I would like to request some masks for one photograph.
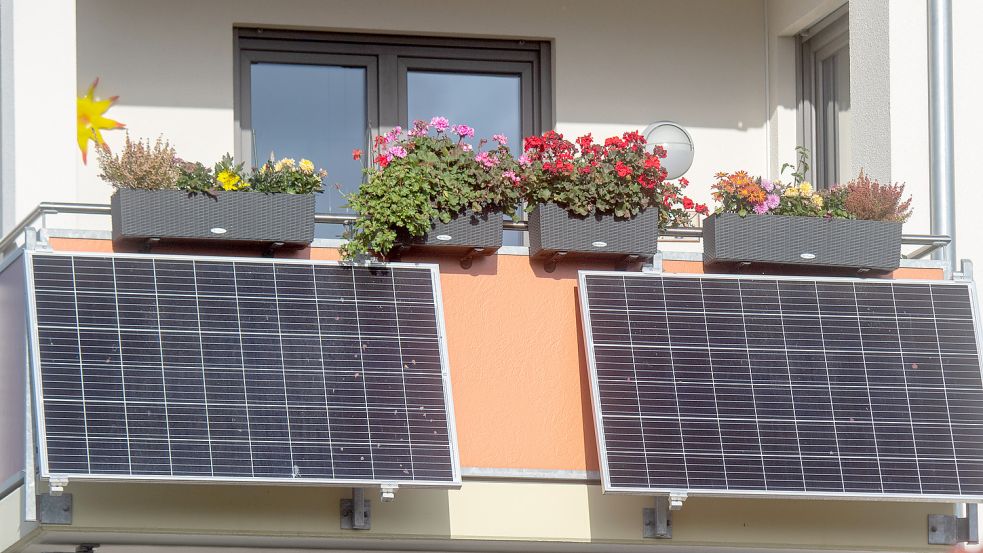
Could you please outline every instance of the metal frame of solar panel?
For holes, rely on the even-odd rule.
[[[979,309],[975,287],[968,281],[892,280],[580,271],[579,288],[604,492],[685,495],[980,502],[983,498],[983,387],[981,383]]]
[[[179,482],[216,482],[351,486],[460,487],[461,479],[438,269],[437,265],[393,263],[368,266],[286,259],[26,251],[26,271],[39,472],[42,478]],[[72,463],[72,455],[86,455]]]

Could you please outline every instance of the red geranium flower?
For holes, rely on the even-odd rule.
[[[615,166],[615,169],[619,177],[623,177],[630,176],[632,172],[630,167],[626,166],[622,161],[618,161]]]
[[[625,146],[625,142],[620,138],[616,136],[606,138],[604,145],[607,148],[621,149]]]
[[[587,134],[577,138],[576,141],[582,152],[585,153],[590,149],[593,142],[592,136],[591,132]]]
[[[708,208],[706,204],[697,204],[695,208],[696,213],[700,214],[707,215],[709,212]]]
[[[684,197],[682,201],[683,207],[683,208],[688,210],[693,208],[694,204],[693,200],[687,197]]]
[[[381,168],[387,167],[390,162],[390,158],[387,156],[379,154],[381,155],[376,156],[375,161]]]
[[[352,158],[357,161],[361,159],[362,151],[359,149],[353,149],[352,154]]]

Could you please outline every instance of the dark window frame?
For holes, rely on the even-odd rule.
[[[828,117],[822,117],[822,106],[835,96],[831,89],[834,83],[833,77],[820,75],[819,70],[823,67],[821,62],[845,47],[849,47],[849,19],[848,6],[843,6],[812,27],[796,36],[797,112],[797,142],[808,149],[812,155],[811,166],[805,177],[818,187],[823,188],[840,180],[839,169],[839,125]]]
[[[525,137],[554,127],[552,59],[552,43],[544,40],[502,40],[283,30],[241,27],[234,30],[234,76],[235,156],[248,166],[254,165],[250,101],[250,64],[254,62],[274,62],[339,65],[366,68],[369,135],[365,138],[367,150],[373,137],[398,125],[406,127],[406,76],[408,71],[427,70],[446,72],[522,74],[522,132]]]

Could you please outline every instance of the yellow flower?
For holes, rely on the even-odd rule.
[[[241,177],[233,172],[228,170],[222,170],[216,177],[224,190],[229,191],[238,190],[244,187],[245,185],[242,181]]]
[[[801,194],[800,193],[799,189],[795,187],[789,187],[784,190],[783,195],[787,197],[797,197]]]
[[[802,196],[806,196],[807,197],[811,195],[813,191],[812,185],[808,182],[802,182],[799,186],[799,190]]]
[[[281,171],[285,168],[293,168],[295,165],[295,160],[291,158],[284,158],[275,163],[274,169],[277,171]]]
[[[812,196],[811,200],[814,205],[818,208],[822,209],[824,205],[824,201],[822,196],[818,194],[816,194]]]
[[[301,159],[299,163],[299,167],[304,173],[313,174],[315,168],[313,163],[309,160],[305,159]]]

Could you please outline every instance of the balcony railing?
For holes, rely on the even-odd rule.
[[[42,219],[42,228],[47,226],[44,220],[46,216],[60,214],[109,216],[111,213],[109,204],[64,203],[60,202],[45,202],[38,205],[0,240],[0,255],[4,255],[17,244],[17,240],[26,230]],[[921,246],[911,252],[901,255],[906,259],[922,259],[936,250],[945,246],[951,241],[950,236],[925,234],[903,234],[901,244],[911,246]],[[676,238],[702,239],[702,229],[689,227],[667,228],[660,236]],[[323,224],[349,224],[355,220],[355,215],[315,214],[315,222]],[[529,227],[525,221],[505,221],[504,228],[508,230],[527,231]]]

